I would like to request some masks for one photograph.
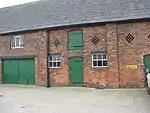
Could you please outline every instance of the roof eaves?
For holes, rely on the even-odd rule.
[[[73,26],[82,25],[89,24],[104,23],[109,23],[122,22],[136,20],[149,20],[150,18],[150,16],[146,16],[142,17],[135,17],[134,19],[126,18],[121,18],[117,19],[113,18],[115,19],[112,18],[110,22],[110,19],[106,20],[96,21],[95,20],[91,21],[78,22],[74,23],[71,23],[67,24],[69,23],[65,24],[57,24],[46,26],[34,27],[36,28],[32,27],[34,28],[19,29],[12,30],[8,31],[4,30],[6,31],[1,31],[0,33],[1,35],[6,34],[14,33],[18,32],[27,31],[31,31],[44,29],[51,28],[63,27],[68,26]]]

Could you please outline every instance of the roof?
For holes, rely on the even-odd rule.
[[[21,5],[14,6],[0,9],[0,34],[7,33],[16,32],[20,31],[31,30],[47,28],[65,26],[71,25],[75,25],[91,23],[98,23],[105,22],[120,21],[133,19],[137,19],[150,18],[150,0],[40,0],[42,1],[38,1]]]

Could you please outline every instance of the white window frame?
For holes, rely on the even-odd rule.
[[[92,67],[95,68],[99,68],[108,67],[107,53],[102,53],[98,52],[100,53],[94,53],[92,54]],[[94,66],[94,63],[93,62],[95,61],[99,62],[97,61],[102,61],[102,66]],[[104,66],[103,63],[105,61],[107,61],[107,66]],[[95,55],[97,55],[97,59],[94,59],[93,55],[94,56]],[[102,57],[100,60],[98,57],[98,55],[101,55]],[[103,57],[103,55],[106,55],[106,58]]]
[[[50,68],[61,68],[61,55],[49,55],[48,59],[49,67]],[[60,66],[56,65],[58,66],[54,66],[54,63],[57,63],[55,64],[60,63]],[[50,60],[50,57],[52,57],[52,60]],[[50,66],[50,63],[52,63],[52,66]]]
[[[13,36],[11,39],[11,47],[12,49],[19,48],[23,48],[23,36]],[[19,42],[17,44],[17,40],[19,40]]]

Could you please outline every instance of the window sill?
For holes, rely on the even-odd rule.
[[[23,47],[11,47],[11,49],[21,49],[25,47]]]
[[[60,69],[62,67],[49,67],[49,69]]]
[[[96,67],[93,66],[91,67],[96,69],[99,68],[108,68],[108,66],[98,67]]]

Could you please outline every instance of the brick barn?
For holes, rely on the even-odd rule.
[[[105,1],[101,0],[60,0],[43,0],[34,2],[21,5],[13,6],[0,9],[0,82],[3,84],[20,84],[46,86],[74,86],[97,87],[108,87],[112,88],[125,87],[144,87],[145,83],[145,79],[146,69],[150,69],[150,0],[109,0]]]

